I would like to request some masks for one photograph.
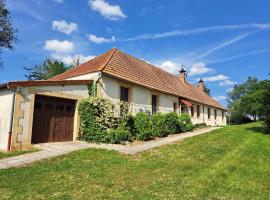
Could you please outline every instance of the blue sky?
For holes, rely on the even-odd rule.
[[[25,72],[23,68],[40,63],[47,57],[58,59],[68,64],[72,63],[75,58],[80,57],[82,62],[115,47],[177,75],[178,71],[183,64],[187,70],[189,81],[195,84],[199,78],[203,78],[210,89],[213,97],[225,106],[225,94],[234,84],[243,82],[250,76],[255,76],[261,79],[269,78],[270,66],[270,14],[269,10],[270,0],[236,0],[219,1],[209,0],[174,0],[169,1],[159,0],[76,0],[7,0],[7,6],[11,13],[14,25],[18,30],[18,40],[13,51],[5,50],[1,54],[4,64],[0,71],[0,82],[15,80],[23,80]]]

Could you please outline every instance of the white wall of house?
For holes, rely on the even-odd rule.
[[[121,86],[129,88],[130,108],[132,114],[136,114],[136,113],[141,111],[148,112],[152,113],[152,105],[151,103],[152,99],[152,95],[157,95],[157,100],[158,108],[157,108],[159,112],[170,112],[174,111],[173,103],[178,103],[178,98],[174,96],[169,95],[162,93],[156,92],[152,90],[132,84],[128,84],[112,78],[106,76],[102,76],[103,86],[101,92],[103,97],[111,99],[114,104],[116,117],[118,116],[120,108],[120,88]],[[207,108],[210,106],[203,105],[192,101],[194,108],[194,115],[195,116],[191,117],[193,124],[204,123],[211,126],[226,125],[225,112],[224,113],[224,117],[222,121],[222,110],[216,108],[210,107],[211,111],[210,119],[208,119],[208,112]],[[197,117],[197,105],[200,105],[200,115],[201,116]],[[215,120],[214,114],[214,110],[217,110],[217,117]],[[188,112],[191,116],[191,110],[189,107]]]
[[[8,142],[8,134],[11,121],[13,101],[13,92],[9,90],[5,89],[1,89],[3,90],[0,90],[0,150],[4,150],[3,151],[7,150]]]
[[[217,108],[212,107],[205,105],[200,104],[195,102],[192,102],[194,109],[194,115],[193,117],[191,116],[193,124],[204,123],[211,126],[221,126],[226,125],[226,122],[225,111],[222,110]],[[197,114],[197,105],[201,106],[200,107],[200,114],[198,118]],[[208,117],[208,108],[210,108],[210,113],[211,111],[210,118],[208,118]],[[215,120],[214,110],[218,111],[217,112],[217,116]],[[224,113],[223,118],[222,117],[222,112]]]
[[[90,73],[77,76],[66,79],[67,80],[97,80],[99,75],[99,72],[93,72],[95,73]]]
[[[118,115],[119,114],[120,102],[120,88],[121,86],[129,88],[129,98],[130,110],[132,114],[136,114],[136,113],[141,111],[148,112],[152,113],[152,95],[156,95],[157,97],[157,111],[162,112],[169,112],[173,111],[173,103],[177,101],[177,97],[169,95],[162,93],[156,92],[152,90],[132,84],[125,83],[113,78],[105,76],[102,76],[103,87],[102,88],[102,92],[101,92],[103,97],[111,99],[115,106],[115,111]]]

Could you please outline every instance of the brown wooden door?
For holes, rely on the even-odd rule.
[[[32,139],[32,143],[58,142],[65,141],[72,141],[73,139],[74,114],[75,110],[75,100],[70,100],[52,97],[43,96],[37,95],[35,99],[34,114],[33,118]]]

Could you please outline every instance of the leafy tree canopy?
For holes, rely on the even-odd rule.
[[[207,88],[204,84],[204,92],[210,96],[211,94],[211,92],[209,88]]]
[[[270,80],[260,81],[256,78],[249,77],[245,83],[241,84],[235,85],[233,89],[227,94],[229,103],[229,111],[231,118],[234,123],[240,123],[247,120],[245,119],[249,116],[252,116],[253,120],[259,118],[263,120],[269,119],[268,126],[270,128],[270,102],[269,98],[270,94]]]
[[[46,80],[48,79],[64,72],[71,68],[73,66],[67,66],[62,62],[56,60],[52,60],[48,58],[43,62],[44,63],[34,65],[33,67],[27,67],[23,68],[25,69],[27,73],[25,76],[28,80]]]
[[[3,0],[0,0],[0,47],[1,49],[5,48],[7,49],[11,49],[13,48],[13,44],[17,39],[16,33],[17,31],[13,28],[11,19],[9,13]]]

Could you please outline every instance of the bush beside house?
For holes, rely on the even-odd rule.
[[[79,139],[85,141],[103,143],[121,143],[125,141],[140,140],[149,140],[155,137],[163,137],[180,132],[191,131],[194,127],[188,114],[177,115],[175,112],[165,113],[157,113],[152,116],[146,113],[142,112],[137,113],[135,117],[128,113],[128,107],[125,103],[121,103],[121,112],[119,118],[114,118],[113,111],[113,105],[110,100],[103,98],[92,96],[81,101],[79,106],[80,120],[80,128]]]

